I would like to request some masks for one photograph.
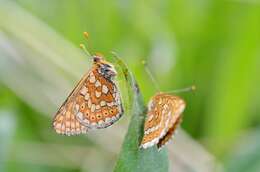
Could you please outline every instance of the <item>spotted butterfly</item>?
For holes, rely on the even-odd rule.
[[[144,129],[144,134],[143,138],[141,142],[140,148],[146,149],[155,145],[160,149],[168,142],[173,135],[177,127],[181,121],[181,115],[185,108],[185,104],[184,100],[177,96],[174,96],[170,94],[160,92],[156,94],[156,95],[152,97],[148,105],[148,109],[147,116],[145,120]]]
[[[123,108],[119,90],[115,80],[117,73],[113,65],[105,60],[99,55],[95,55],[93,58],[93,64],[89,72],[85,74],[71,93],[59,109],[54,118],[53,123],[53,127],[55,131],[59,134],[68,135],[68,136],[82,133],[86,133],[90,129],[100,129],[105,128],[111,125],[117,121],[122,115],[124,111]]]

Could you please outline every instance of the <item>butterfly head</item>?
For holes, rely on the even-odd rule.
[[[113,65],[105,60],[103,58],[101,55],[96,55],[94,56],[93,57],[93,61],[94,65],[96,65],[99,72],[100,73],[104,76],[104,77],[109,79],[114,77],[118,74],[117,73]]]

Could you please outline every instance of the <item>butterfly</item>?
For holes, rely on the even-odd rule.
[[[53,123],[53,127],[55,131],[59,134],[68,135],[68,136],[73,135],[84,133],[91,129],[101,129],[110,126],[114,123],[121,117],[124,112],[120,95],[119,88],[115,82],[115,78],[117,73],[113,65],[105,60],[99,55],[95,55],[93,58],[93,63],[91,68],[87,74],[85,74],[65,101],[59,109],[54,118]]]
[[[182,113],[184,110],[186,105],[184,100],[181,98],[167,93],[163,93],[159,92],[159,93],[152,97],[148,105],[148,110],[144,126],[144,135],[141,142],[140,147],[141,148],[145,149],[153,146],[156,145],[159,150],[165,145],[166,145],[173,135],[181,121]]]

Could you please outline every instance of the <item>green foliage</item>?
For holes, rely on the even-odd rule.
[[[130,107],[131,121],[129,125],[127,134],[126,134],[122,148],[114,170],[114,172],[168,172],[168,159],[167,154],[165,149],[159,152],[157,148],[155,147],[148,149],[144,150],[140,150],[139,147],[143,134],[143,127],[144,121],[146,114],[146,107],[143,101],[143,98],[140,92],[139,87],[134,78],[134,77],[127,67],[120,59],[116,57],[116,62],[121,68],[126,79],[127,84],[128,88],[128,92],[131,96],[128,101],[132,102]]]
[[[229,34],[232,38],[231,45],[225,53],[226,59],[222,59],[218,65],[220,69],[213,82],[215,91],[211,93],[211,98],[212,104],[208,107],[208,111],[212,115],[207,117],[208,122],[206,125],[207,129],[205,132],[211,140],[209,144],[216,154],[222,154],[223,150],[227,149],[229,145],[237,135],[241,129],[249,125],[250,119],[247,112],[250,106],[252,98],[254,95],[254,85],[257,73],[256,69],[259,62],[259,46],[260,40],[259,33],[257,37],[255,33],[259,32],[260,25],[259,19],[260,13],[259,8],[246,7],[247,12],[241,14],[240,21],[237,25],[237,29],[232,31],[233,35]],[[225,124],[233,124],[231,125],[223,125]]]

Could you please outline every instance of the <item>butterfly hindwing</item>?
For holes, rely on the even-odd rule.
[[[167,126],[167,131],[165,135],[161,138],[160,139],[157,145],[158,148],[160,149],[165,145],[167,144],[170,139],[171,139],[175,132],[177,127],[181,123],[182,117],[181,115],[185,108],[185,102],[180,97],[176,96],[168,95],[167,97],[168,101],[167,102],[167,106],[164,105],[166,110],[168,109],[172,112],[169,113],[168,119],[169,117],[169,122]],[[171,108],[172,110],[172,111],[170,110]]]
[[[105,128],[111,125],[115,122],[121,117],[123,113],[123,109],[120,97],[119,89],[114,81],[114,77],[116,76],[116,72],[112,64],[105,61],[102,57],[94,56],[93,58],[94,62],[92,67],[88,73],[89,74],[85,74],[78,84],[71,93],[61,107],[54,118],[53,125],[56,132],[60,134],[71,135],[77,134],[84,133],[89,129]]]
[[[175,124],[174,122],[173,124],[168,130],[168,132],[161,138],[160,139],[158,143],[157,142],[157,147],[160,149],[165,145],[167,144],[174,134],[174,133],[176,130],[176,129],[180,123],[181,121],[181,116],[179,116],[176,120]]]
[[[181,114],[183,111],[185,107],[185,103],[184,102],[181,98],[167,94],[163,93],[159,93],[154,96],[151,100],[148,107],[148,112],[147,117],[145,121],[144,131],[144,135],[140,147],[145,148],[147,148],[156,145],[160,148],[168,142],[168,141],[172,136],[181,118]]]
[[[101,128],[105,128],[111,125],[115,122],[122,116],[123,110],[121,103],[118,87],[112,79],[104,77],[97,68],[91,71],[89,75],[86,82],[82,88],[78,97],[76,101],[76,106],[77,118],[81,123],[89,128],[94,129]],[[84,106],[84,108],[80,107]]]
[[[87,131],[87,127],[86,127],[79,122],[76,118],[73,108],[73,101],[68,100],[68,102],[65,102],[55,116],[53,122],[53,127],[58,134],[62,134],[70,136],[71,135],[75,135],[88,132]]]

